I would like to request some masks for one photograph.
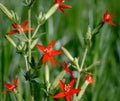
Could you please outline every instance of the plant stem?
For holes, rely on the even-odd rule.
[[[87,56],[88,48],[86,47],[83,57],[81,64],[81,66],[79,70],[78,77],[76,85],[76,89],[77,89],[79,84],[80,78],[80,74],[82,70],[86,57]]]
[[[31,37],[31,29],[30,31],[31,25],[31,7],[29,7],[28,10],[28,23],[29,21],[28,26],[28,61],[30,64],[31,60],[31,40],[32,42]],[[30,81],[30,85],[31,97],[31,101],[34,101],[34,97],[33,86],[31,82]],[[28,65],[28,69],[30,70],[30,65]]]
[[[33,32],[32,38],[34,38],[34,37],[37,33],[39,29],[39,28],[41,25],[42,24],[38,24],[36,28],[34,34]]]
[[[78,70],[81,71],[82,71],[85,60],[87,55],[88,49],[88,47],[86,47],[83,57],[80,69]]]
[[[28,62],[26,54],[24,57],[25,58],[26,70],[29,71]]]
[[[81,65],[78,71],[79,71],[78,74],[77,80],[75,88],[77,89],[79,85],[81,72],[83,68],[84,63],[87,55],[88,49],[88,47],[86,47],[83,57],[81,64]],[[77,96],[75,94],[73,100],[74,101],[76,101]]]
[[[30,31],[31,25],[31,8],[29,8],[28,11],[28,23],[29,21],[28,28],[29,28],[28,31],[28,59],[30,63],[31,61],[31,29]],[[29,68],[30,70],[30,66],[29,64]]]
[[[18,92],[16,91],[18,90],[14,90],[14,93],[17,101],[21,101],[20,98],[20,96]]]

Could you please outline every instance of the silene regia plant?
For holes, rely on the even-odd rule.
[[[95,66],[100,65],[98,61],[92,65],[86,68],[84,68],[85,60],[86,60],[88,51],[91,46],[93,36],[95,38],[97,34],[104,25],[105,24],[109,24],[113,26],[117,26],[116,25],[115,23],[111,21],[113,14],[109,14],[107,9],[103,15],[102,19],[94,29],[88,28],[86,35],[84,39],[85,48],[84,52],[83,57],[73,57],[69,51],[70,50],[66,48],[61,44],[58,49],[54,49],[54,43],[55,45],[54,39],[49,40],[49,42],[47,46],[43,44],[38,42],[40,39],[40,37],[45,36],[38,33],[38,32],[41,26],[46,23],[47,20],[56,12],[58,8],[61,13],[62,14],[66,14],[65,9],[72,9],[72,6],[64,3],[64,0],[55,0],[53,3],[49,2],[54,5],[45,13],[41,12],[37,15],[39,15],[36,20],[37,21],[37,25],[34,29],[32,26],[33,25],[31,19],[32,15],[31,11],[33,6],[35,1],[37,0],[24,0],[24,6],[26,6],[27,10],[28,18],[21,22],[20,19],[21,17],[17,15],[17,13],[13,11],[12,12],[5,6],[1,3],[0,4],[0,9],[12,22],[11,31],[7,32],[6,31],[5,37],[8,41],[10,45],[15,48],[16,52],[21,55],[24,59],[24,63],[26,68],[24,68],[26,72],[24,73],[23,77],[25,80],[25,82],[21,82],[20,78],[19,80],[19,75],[16,75],[15,79],[9,83],[5,83],[4,85],[5,89],[2,93],[3,94],[9,93],[13,93],[16,99],[16,101],[27,101],[29,100],[25,100],[25,91],[29,89],[30,94],[26,95],[26,96],[30,96],[30,101],[36,101],[37,97],[36,98],[37,89],[34,87],[39,86],[42,95],[39,101],[49,101],[50,98],[54,101],[58,99],[64,99],[67,101],[81,101],[81,99],[87,89],[87,87],[94,83],[95,81],[94,75],[91,71],[91,69]],[[58,76],[54,76],[54,74],[50,73],[50,68],[55,70],[53,71],[57,71],[57,66],[59,66],[62,68],[57,75]],[[29,88],[19,88],[22,89],[22,93],[20,93],[18,84],[19,82],[24,83],[21,85],[26,85],[26,81]],[[43,71],[44,76],[40,77],[38,73],[41,68],[44,68],[45,71]],[[61,56],[64,55],[67,57],[69,61],[63,60],[59,60],[62,59],[58,56]],[[40,53],[42,55],[35,57],[33,54],[33,49],[35,53],[36,52]],[[54,77],[54,79],[50,81],[52,74]],[[69,75],[69,79],[65,77],[65,75]],[[81,59],[81,63],[79,62],[79,58],[83,58]],[[44,82],[40,82],[41,77],[43,81]],[[85,76],[80,76],[85,73]],[[79,81],[82,79],[82,82]],[[58,57],[57,59],[56,61],[56,57]],[[38,60],[35,58],[39,58]],[[75,72],[72,71],[74,70]]]

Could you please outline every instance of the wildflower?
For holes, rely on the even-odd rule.
[[[13,28],[15,28],[15,30],[13,30],[7,33],[8,34],[12,35],[10,34],[20,33],[20,31],[27,32],[28,32],[28,28],[26,27],[28,23],[28,20],[25,20],[22,24],[21,26],[17,25],[16,23],[12,24]],[[31,31],[35,29],[34,28],[30,28]]]
[[[56,61],[64,68],[65,71],[69,73],[72,77],[74,80],[74,75],[72,71],[69,69],[67,64],[65,60],[63,65],[60,61]]]
[[[61,4],[65,1],[63,0],[55,0],[54,4],[57,5],[58,5],[60,11],[65,14],[65,13],[64,9],[68,9],[73,7],[72,6],[64,4]]]
[[[114,26],[115,26],[117,25],[113,22],[111,20],[114,15],[115,14],[108,14],[108,10],[106,10],[106,12],[104,14],[103,18],[104,22],[110,24]]]
[[[66,97],[66,99],[67,101],[71,101],[71,96],[72,94],[76,94],[76,93],[80,92],[81,89],[72,89],[75,82],[75,79],[74,79],[69,83],[71,84],[66,85],[66,83],[65,85],[61,79],[60,82],[60,86],[63,92],[60,93],[55,95],[54,98],[57,98]]]
[[[87,74],[85,78],[85,79],[88,84],[92,84],[94,82],[94,78],[91,78],[91,74]]]
[[[49,44],[47,48],[46,49],[43,45],[39,44],[36,45],[38,48],[44,52],[44,55],[42,57],[42,63],[46,62],[49,58],[51,62],[54,67],[56,66],[55,61],[53,57],[53,56],[61,54],[61,51],[57,50],[52,50],[54,43],[53,39]]]
[[[6,83],[5,86],[5,87],[8,89],[2,92],[4,94],[6,92],[11,92],[15,90],[13,89],[16,89],[18,81],[18,77],[17,79],[16,77],[13,83],[13,84]]]

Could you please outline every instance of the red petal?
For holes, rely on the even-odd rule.
[[[75,82],[75,79],[73,79],[70,83],[69,85],[70,87],[71,90]]]
[[[63,8],[61,7],[59,7],[59,9],[64,15],[65,13],[65,12]]]
[[[54,45],[54,41],[52,39],[48,46],[48,50],[52,49],[53,45]]]
[[[13,85],[16,87],[18,82],[18,78],[15,78]]]
[[[81,89],[73,89],[75,90],[70,90],[70,94],[75,94],[81,91]]]
[[[28,20],[25,20],[22,24],[21,28],[22,26],[22,28],[26,27],[27,23],[28,25]]]
[[[3,94],[10,91],[8,88],[7,90],[5,90],[1,93]]]
[[[14,24],[11,25],[16,29],[19,29],[18,25],[14,23]]]
[[[63,8],[68,8],[66,9],[72,8],[72,6],[64,4],[63,5],[62,3],[61,8],[65,9]]]
[[[62,80],[58,81],[60,82],[60,86],[63,91],[66,91],[64,90],[65,86],[64,82]]]
[[[51,62],[54,67],[56,67],[56,65],[53,57],[49,57]]]
[[[116,26],[116,25],[114,22],[110,21],[106,23],[113,25],[114,26]]]
[[[50,57],[46,54],[44,54],[42,58],[42,63],[46,62],[49,58]]]
[[[46,48],[42,45],[40,44],[35,45],[41,50],[44,52],[45,52]]]
[[[51,53],[52,56],[61,54],[61,51],[57,50],[52,50]]]
[[[54,98],[60,98],[65,96],[65,93],[63,92],[60,93],[55,95]]]
[[[110,20],[114,15],[115,14],[110,14],[109,17]]]
[[[8,83],[7,84],[6,82],[5,87],[9,89],[14,85],[12,85]]]
[[[71,96],[68,94],[66,97],[66,99],[67,101],[71,101]]]
[[[8,34],[12,35],[11,34],[19,33],[19,31],[17,30],[13,30],[7,33]]]
[[[104,14],[104,19],[106,19],[108,12],[108,10],[106,10]]]

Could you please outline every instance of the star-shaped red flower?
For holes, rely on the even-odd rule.
[[[8,89],[2,92],[4,94],[6,92],[11,92],[15,90],[13,89],[16,89],[18,81],[18,77],[17,79],[16,77],[13,83],[13,84],[6,83],[5,86],[5,87]]]
[[[52,50],[54,43],[53,39],[49,44],[47,48],[46,48],[42,45],[41,44],[37,44],[37,47],[44,52],[44,55],[42,57],[42,61],[43,63],[47,61],[49,58],[51,62],[54,67],[56,66],[55,60],[54,60],[53,56],[61,54],[61,51],[57,50]]]
[[[108,10],[106,10],[106,12],[104,14],[103,18],[104,22],[110,24],[114,26],[115,26],[117,25],[113,22],[111,20],[114,15],[115,14],[108,14]]]
[[[75,78],[73,72],[69,69],[67,64],[65,60],[63,65],[60,61],[56,61],[64,68],[65,71],[69,73],[72,77],[74,79]]]
[[[55,0],[54,4],[58,5],[60,11],[65,14],[65,13],[64,9],[68,9],[73,7],[72,6],[64,4],[61,4],[65,1],[63,0]]]
[[[87,74],[85,78],[85,79],[88,84],[92,84],[94,82],[94,78],[91,78],[91,74]]]
[[[81,89],[72,89],[75,82],[75,79],[74,79],[70,82],[71,83],[67,85],[65,84],[64,83],[61,79],[60,82],[60,86],[63,92],[60,93],[55,95],[54,98],[57,98],[66,97],[66,99],[67,101],[71,101],[71,96],[72,94],[76,94],[76,93],[80,92]]]
[[[7,33],[7,34],[12,35],[10,34],[20,33],[20,31],[27,32],[28,32],[28,26],[27,28],[28,20],[25,20],[22,24],[21,26],[17,25],[16,23],[12,24],[13,28],[15,28],[15,30],[13,30]],[[35,29],[34,28],[30,28],[31,31]]]

